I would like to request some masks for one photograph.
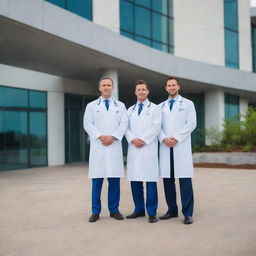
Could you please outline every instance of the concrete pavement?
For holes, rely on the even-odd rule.
[[[87,177],[87,165],[71,165],[23,170],[0,172],[0,256],[96,256],[126,256],[130,255],[137,256],[141,255],[154,256],[170,255],[179,256],[208,256],[212,255],[225,256],[256,256],[256,170],[215,169],[197,168],[195,172],[194,186],[195,196],[195,207],[194,224],[184,226],[182,213],[178,218],[158,222],[154,224],[149,224],[147,218],[119,221],[110,218],[107,208],[107,182],[104,182],[102,194],[102,204],[103,208],[100,220],[95,223],[89,223],[91,187],[90,181]],[[120,210],[125,216],[133,211],[133,206],[129,183],[122,178]],[[158,216],[166,212],[162,181],[158,183],[159,199]]]

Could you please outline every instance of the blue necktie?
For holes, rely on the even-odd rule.
[[[169,101],[170,106],[169,104],[170,112],[172,110],[174,102],[176,101],[172,99]]]
[[[139,106],[138,110],[138,114],[139,116],[143,108],[143,103],[140,103]]]
[[[105,106],[108,111],[109,108],[109,100],[105,100]]]

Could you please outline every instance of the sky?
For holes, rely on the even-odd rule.
[[[256,0],[251,0],[251,6],[255,6],[256,8]]]

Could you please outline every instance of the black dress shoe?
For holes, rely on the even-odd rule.
[[[89,219],[89,222],[96,222],[99,218],[99,214],[92,214]]]
[[[164,220],[172,218],[178,217],[178,213],[168,213],[168,212],[162,216],[159,217],[160,220]]]
[[[150,222],[148,223],[156,223],[158,221],[156,217],[154,216],[149,215],[148,221]]]
[[[126,216],[127,219],[132,219],[140,217],[144,217],[145,216],[145,212],[138,213],[134,212],[130,215]]]
[[[110,212],[110,217],[114,218],[118,220],[123,220],[124,218],[124,216],[119,212],[112,212],[111,214]]]
[[[192,224],[193,223],[193,219],[192,216],[185,216],[184,223],[185,224]]]

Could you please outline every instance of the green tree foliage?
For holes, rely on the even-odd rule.
[[[240,147],[242,151],[246,152],[250,151],[255,150],[256,144],[256,110],[252,108],[248,108],[247,113],[242,117],[240,121],[235,119],[230,119],[224,120],[223,125],[223,130],[219,132],[217,128],[210,127],[212,128],[205,130],[205,135],[207,139],[211,144],[211,146],[204,147],[199,150],[200,151],[204,150],[209,151],[233,151],[233,148]]]

